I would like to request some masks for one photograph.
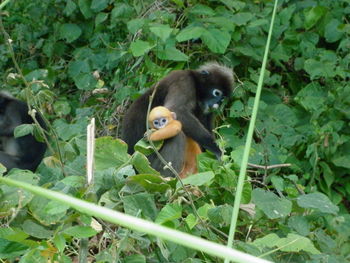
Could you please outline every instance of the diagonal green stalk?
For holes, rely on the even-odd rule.
[[[143,219],[132,216],[107,208],[58,192],[25,183],[0,176],[0,183],[4,183],[13,186],[19,187],[40,196],[42,196],[69,206],[81,212],[107,221],[125,227],[141,232],[156,236],[165,240],[171,241],[184,246],[222,258],[227,258],[235,262],[248,263],[267,263],[271,262],[219,244],[176,230],[165,227]]]
[[[264,77],[268,54],[272,34],[275,15],[276,13],[278,0],[275,0],[270,26],[266,45],[261,69],[257,88],[252,114],[250,122],[245,146],[244,150],[238,182],[236,192],[235,199],[231,221],[231,224],[229,233],[229,237],[228,241],[227,246],[231,248],[233,244],[234,235],[236,230],[237,221],[239,209],[243,188],[245,177],[249,156],[254,129],[259,105],[260,98]],[[230,261],[226,258],[225,263],[227,263]]]

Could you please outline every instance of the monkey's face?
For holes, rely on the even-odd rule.
[[[200,86],[198,91],[199,103],[200,106],[205,113],[207,113],[213,109],[218,109],[225,97],[229,96],[231,88],[228,82],[225,77],[221,76],[220,72],[210,72],[205,70],[199,71],[200,79]]]
[[[158,129],[164,128],[168,123],[169,122],[167,118],[165,117],[161,117],[154,119],[152,122],[152,124],[153,128]]]

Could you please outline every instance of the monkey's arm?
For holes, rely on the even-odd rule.
[[[189,112],[185,109],[177,109],[171,108],[172,111],[176,112],[178,119],[182,124],[182,129],[186,136],[191,138],[196,141],[199,145],[208,150],[214,153],[219,160],[222,154],[221,150],[216,144],[212,135],[193,114]]]
[[[157,130],[154,132],[149,136],[149,140],[154,141],[156,141],[168,139],[173,137],[177,135],[181,131],[182,127],[181,123],[180,122],[176,120],[172,120],[167,126],[158,130]]]

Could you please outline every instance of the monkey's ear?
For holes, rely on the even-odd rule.
[[[171,112],[171,115],[174,120],[178,119],[177,118],[177,116],[175,112]]]

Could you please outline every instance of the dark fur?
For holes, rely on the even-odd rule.
[[[34,123],[30,115],[29,117],[27,104],[12,97],[5,93],[0,93],[0,162],[9,170],[13,168],[27,169],[33,171],[37,168],[43,157],[46,150],[46,144],[36,141],[33,135],[28,135],[14,139],[14,131],[16,127],[22,124],[29,124]],[[45,128],[44,122],[38,113],[37,118],[41,126]]]
[[[219,159],[221,152],[214,140],[212,133],[212,113],[206,111],[207,105],[211,103],[213,89],[219,89],[223,94],[223,98],[230,95],[233,82],[232,72],[228,69],[217,64],[205,64],[197,70],[187,70],[173,71],[158,83],[157,90],[151,108],[158,106],[163,106],[176,113],[177,118],[182,124],[183,134],[181,133],[174,137],[174,141],[178,140],[180,147],[174,147],[174,143],[166,141],[161,150],[161,154],[166,160],[171,162],[174,167],[182,167],[183,159],[179,157],[183,155],[185,142],[183,142],[185,135],[193,139],[202,147],[214,153]],[[134,152],[134,145],[143,137],[146,130],[146,121],[149,98],[155,88],[151,88],[139,98],[131,105],[124,118],[122,128],[122,138],[128,145],[128,151],[130,154]],[[160,164],[155,165],[157,158],[151,157],[152,166],[163,173],[159,168],[165,165]]]

